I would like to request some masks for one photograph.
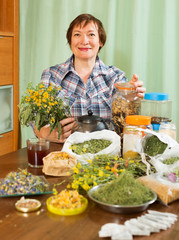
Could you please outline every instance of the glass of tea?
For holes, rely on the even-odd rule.
[[[41,139],[35,138],[29,138],[31,139],[27,139],[27,147],[28,161],[28,165],[31,167],[39,168],[43,166],[43,157],[45,157],[50,151],[50,141],[40,138]]]

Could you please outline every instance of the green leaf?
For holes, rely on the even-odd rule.
[[[20,112],[20,116],[19,114],[20,120],[22,125],[27,125],[29,121],[30,116],[32,112],[32,109],[30,108],[24,108],[24,110]]]
[[[40,123],[39,125],[40,121],[40,113],[37,113],[35,120],[35,125],[36,129],[40,130],[39,127]]]

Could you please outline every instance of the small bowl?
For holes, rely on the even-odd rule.
[[[59,215],[67,216],[80,214],[85,211],[88,205],[88,200],[84,197],[82,197],[83,206],[79,208],[71,209],[60,209],[55,207],[50,204],[52,197],[50,197],[49,199],[48,197],[46,204],[47,202],[47,209],[52,213]]]
[[[18,211],[26,213],[29,212],[37,211],[41,206],[41,205],[40,201],[39,201],[35,199],[27,199],[23,198],[19,200],[15,203],[15,206]]]
[[[156,201],[157,197],[156,193],[152,191],[150,192],[153,192],[153,199],[143,204],[139,205],[114,205],[101,202],[95,199],[92,195],[95,191],[101,187],[102,187],[102,185],[98,185],[93,187],[88,191],[88,197],[93,201],[100,207],[105,210],[109,212],[125,214],[131,214],[140,212],[144,211],[148,208],[150,204],[154,203]]]

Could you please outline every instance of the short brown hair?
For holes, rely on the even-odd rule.
[[[71,22],[67,31],[66,37],[69,45],[71,46],[71,42],[72,32],[75,26],[79,26],[80,25],[84,22],[84,26],[86,26],[88,23],[93,22],[96,26],[97,24],[98,29],[99,39],[103,46],[105,46],[104,45],[106,41],[106,33],[103,26],[102,22],[100,20],[89,14],[82,14],[78,16]],[[100,49],[103,47],[100,47],[99,50],[100,52]]]

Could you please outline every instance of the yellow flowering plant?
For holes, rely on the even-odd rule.
[[[92,187],[96,185],[103,184],[117,178],[120,174],[126,171],[126,170],[132,173],[135,178],[145,175],[146,175],[147,170],[147,166],[142,162],[141,158],[133,160],[127,161],[120,157],[116,155],[112,155],[105,154],[101,155],[97,155],[93,160],[88,160],[89,164],[81,165],[83,164],[79,163],[73,168],[72,182],[66,187],[75,189],[79,191],[86,192]],[[151,172],[154,172],[154,167],[151,166]]]
[[[50,133],[51,132],[56,128],[58,127],[58,138],[60,138],[61,132],[61,128],[60,121],[70,116],[70,112],[69,105],[65,106],[62,99],[58,97],[58,94],[61,89],[60,87],[53,86],[53,84],[52,83],[49,87],[45,87],[44,83],[40,83],[34,88],[31,83],[29,83],[25,92],[25,95],[21,97],[21,100],[19,106],[19,119],[22,126],[26,126],[28,127],[30,123],[35,125],[36,129],[40,130],[42,127],[46,125],[50,125],[51,129]]]

